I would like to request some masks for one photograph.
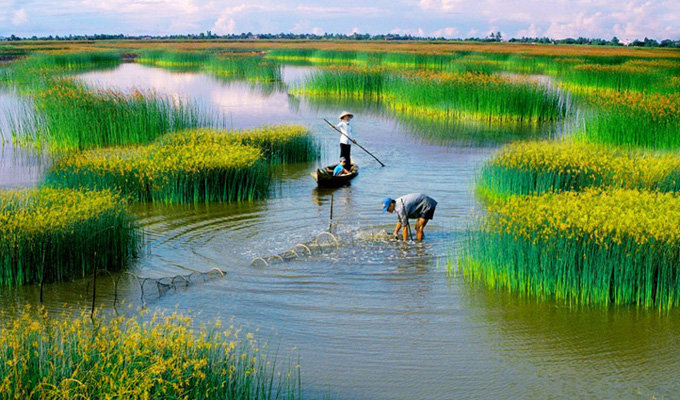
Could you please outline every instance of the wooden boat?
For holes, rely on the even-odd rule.
[[[315,169],[317,171],[311,172],[311,176],[315,179],[319,187],[338,187],[348,185],[352,179],[354,179],[358,174],[358,165],[352,164],[350,170],[351,174],[338,176],[333,176],[333,171],[337,164],[336,164],[320,169]]]

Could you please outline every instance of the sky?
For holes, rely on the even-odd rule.
[[[453,38],[486,37],[492,32],[500,32],[503,39],[526,37],[549,37],[555,39],[584,37],[610,39],[615,36],[623,41],[647,38],[680,40],[680,0],[526,0],[522,1],[484,0],[375,0],[367,1],[287,0],[0,0],[0,36],[16,35],[22,37],[58,35],[114,34],[162,36],[176,34],[197,34],[209,31],[218,35],[247,33],[288,33],[393,34]]]

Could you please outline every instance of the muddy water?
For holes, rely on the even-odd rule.
[[[132,271],[138,276],[161,278],[218,268],[228,273],[224,279],[211,279],[160,293],[146,285],[143,297],[137,280],[127,275],[120,280],[117,300],[154,309],[200,312],[199,319],[232,321],[287,349],[295,347],[300,356],[304,393],[308,398],[375,399],[581,398],[676,398],[680,390],[680,315],[630,309],[571,309],[558,304],[540,303],[472,286],[459,276],[448,276],[444,262],[465,237],[470,219],[480,210],[471,191],[476,168],[496,150],[494,146],[461,147],[422,139],[403,124],[381,114],[373,107],[352,104],[354,130],[360,143],[388,165],[384,169],[357,148],[352,153],[362,170],[351,186],[330,191],[317,189],[309,173],[318,163],[284,166],[269,199],[246,204],[166,206],[138,205],[133,208],[147,237],[144,252]],[[127,63],[116,70],[84,75],[89,84],[125,89],[146,88],[180,97],[186,96],[204,104],[230,127],[246,127],[269,123],[304,123],[321,142],[324,152],[319,165],[330,164],[338,154],[337,138],[321,119],[333,119],[348,104],[318,105],[288,95],[283,88],[221,82],[205,75],[172,73]],[[385,195],[396,196],[411,192],[425,192],[440,202],[423,244],[406,244],[384,240],[382,232],[393,229],[395,216],[382,213],[378,205]],[[44,295],[49,309],[58,310],[66,304],[83,309],[90,304],[88,281],[46,286]],[[38,289],[30,287],[4,291],[0,303],[3,309],[37,302]],[[339,243],[309,255],[295,245],[312,242],[329,227],[331,201],[333,205],[332,229]],[[110,279],[100,278],[97,301],[105,308],[113,308],[114,289]],[[24,173],[5,172],[0,185],[30,184],[39,178],[26,172],[21,179],[10,178]],[[27,164],[6,156],[1,170],[26,170]],[[269,257],[296,248],[301,257],[283,263]],[[285,69],[287,83],[306,74],[306,69]],[[250,263],[259,256],[271,260],[268,266]]]

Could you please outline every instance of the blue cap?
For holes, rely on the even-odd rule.
[[[393,199],[389,197],[387,197],[383,200],[382,204],[383,208],[383,212],[386,212],[390,204],[392,203]]]

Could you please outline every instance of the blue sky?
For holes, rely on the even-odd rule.
[[[567,0],[545,1],[536,0],[514,1],[490,0],[399,0],[345,1],[311,0],[301,1],[279,0],[229,0],[225,1],[189,0],[0,0],[0,36],[37,36],[99,33],[135,35],[163,35],[197,33],[211,31],[216,34],[251,32],[256,33],[366,33],[371,34],[390,33],[453,38],[485,37],[491,32],[501,32],[504,38],[528,36],[546,36],[557,39],[572,37],[610,38],[616,35],[621,41],[647,38],[680,40],[680,0]]]

